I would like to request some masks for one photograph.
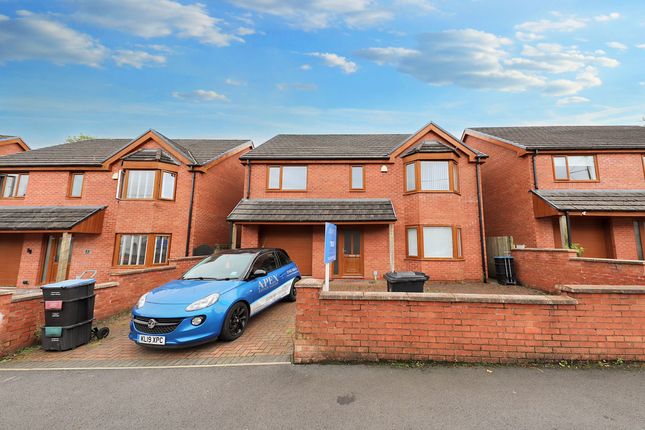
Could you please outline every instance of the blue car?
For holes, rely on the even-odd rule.
[[[295,283],[301,278],[298,268],[283,249],[238,249],[219,252],[205,259],[185,273],[181,279],[172,281],[141,296],[132,312],[129,338],[139,345],[163,347],[178,347],[191,346],[217,339],[231,341],[241,336],[244,332],[250,317],[281,300],[295,301],[296,295]]]

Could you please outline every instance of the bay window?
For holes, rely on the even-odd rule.
[[[151,200],[155,199],[164,200],[174,200],[175,198],[177,173],[163,170],[125,170],[122,177],[124,178],[122,188],[118,194],[122,199],[141,200]]]
[[[2,198],[23,198],[25,197],[29,179],[29,174],[0,174],[0,189]]]
[[[120,266],[138,266],[142,267],[156,265],[162,265],[167,264],[170,242],[170,235],[166,234],[117,234],[117,248],[115,251],[115,265]]]
[[[411,258],[432,259],[463,259],[462,246],[461,228],[453,226],[429,226],[421,225],[407,227],[406,241],[407,257]]]
[[[422,191],[447,192],[459,192],[459,187],[458,166],[454,161],[434,160],[420,160],[406,164],[405,169],[405,176],[406,192]]]
[[[307,187],[307,166],[269,166],[267,173],[267,189],[270,190],[295,191],[306,191]]]
[[[553,168],[555,180],[560,181],[597,181],[596,162],[595,155],[581,155],[579,156],[553,156]]]

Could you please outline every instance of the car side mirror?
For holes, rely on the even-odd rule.
[[[262,277],[267,275],[267,273],[265,270],[261,269],[258,269],[253,272],[253,277],[255,278]]]

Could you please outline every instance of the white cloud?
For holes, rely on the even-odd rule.
[[[193,38],[205,44],[211,44],[217,46],[227,46],[234,42],[244,42],[239,35],[223,30],[223,20],[210,16],[205,5],[200,3],[185,4],[172,0],[68,0],[74,5],[76,12],[72,15],[80,21],[124,32],[146,38],[176,36],[182,38]]]
[[[640,49],[645,49],[645,43],[641,44],[638,44],[634,46]]]
[[[247,84],[247,82],[245,81],[231,78],[227,78],[224,82],[228,85],[235,86],[246,86]]]
[[[278,83],[275,88],[281,91],[285,91],[290,89],[302,91],[313,91],[318,88],[316,84],[310,83]]]
[[[621,17],[620,13],[616,12],[611,12],[610,14],[604,15],[595,16],[593,20],[600,22],[605,22],[615,20],[620,18]]]
[[[124,50],[118,50],[113,54],[113,58],[117,65],[122,66],[127,65],[139,69],[152,63],[157,64],[165,64],[166,60],[166,57],[161,55],[155,55],[144,51]]]
[[[226,102],[230,101],[226,96],[211,90],[198,89],[190,92],[173,92],[172,95],[174,98],[186,100],[201,101],[219,101]]]
[[[640,86],[645,86],[645,81],[642,81],[640,82],[639,83]]]
[[[306,55],[322,58],[326,66],[340,68],[344,73],[349,74],[355,73],[358,69],[357,64],[349,60],[345,57],[332,53],[311,52]]]
[[[44,60],[60,65],[69,64],[80,64],[95,67],[100,66],[109,54],[109,49],[104,46],[97,40],[86,34],[76,31],[53,19],[26,11],[19,11],[14,19],[0,14],[0,63],[33,59]]]
[[[536,89],[553,96],[573,95],[585,89],[602,84],[598,74],[598,67],[612,68],[618,66],[619,62],[602,54],[582,51],[575,47],[567,47],[557,44],[524,45],[518,54],[509,39],[473,29],[465,29],[422,34],[418,39],[418,46],[413,49],[405,47],[374,47],[358,51],[359,55],[381,65],[389,65],[420,80],[435,85],[455,85],[468,88],[487,89],[514,92]]]
[[[541,35],[536,33],[524,32],[519,32],[519,31],[515,33],[515,37],[519,40],[525,42],[531,42],[539,40],[544,39],[544,36]]]
[[[515,29],[521,32],[536,33],[543,33],[548,31],[565,32],[571,32],[585,27],[587,24],[585,20],[571,17],[555,20],[544,19],[535,21],[530,21],[519,24],[515,26]]]
[[[256,33],[255,29],[247,27],[239,27],[236,31],[237,34],[241,36],[243,36],[252,35]]]
[[[438,11],[431,1],[426,0],[291,0],[226,0],[234,5],[257,13],[279,17],[284,20],[291,26],[309,31],[338,26],[345,26],[359,29],[376,26],[394,19],[397,14],[426,14]]]
[[[300,69],[304,71],[308,71],[312,69],[312,66],[309,64],[302,64],[300,67]]]
[[[606,45],[610,48],[618,50],[623,51],[627,50],[628,48],[625,44],[615,41],[611,41],[613,42],[607,42]]]
[[[560,106],[564,106],[573,104],[577,104],[586,103],[590,101],[588,98],[580,96],[572,96],[560,99],[556,102],[556,105]]]

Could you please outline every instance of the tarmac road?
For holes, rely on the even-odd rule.
[[[589,369],[584,370],[506,367],[430,367],[422,369],[410,369],[385,366],[352,366],[346,365],[298,366],[278,365],[199,368],[29,371],[0,371],[0,428],[5,429],[92,429],[96,428],[163,429],[197,428],[224,429],[304,429],[343,428],[386,429],[398,428],[489,429],[645,429],[645,370]]]

